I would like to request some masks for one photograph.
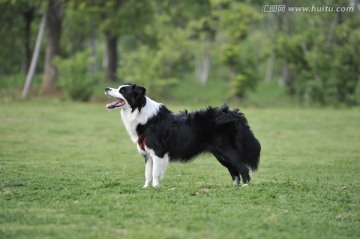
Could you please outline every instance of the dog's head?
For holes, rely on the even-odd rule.
[[[116,89],[112,88],[105,88],[105,94],[112,97],[116,98],[117,100],[113,102],[106,105],[106,106],[109,110],[118,109],[132,109],[133,112],[136,108],[140,111],[142,107],[146,105],[146,99],[145,94],[146,90],[144,87],[138,86],[135,84],[130,83],[126,83],[126,84],[120,86]]]

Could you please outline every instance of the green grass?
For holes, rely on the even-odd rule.
[[[144,164],[120,122],[118,112],[106,111],[102,104],[86,104],[41,100],[29,102],[14,102],[0,105],[0,238],[302,238],[360,238],[360,146],[359,109],[336,110],[332,109],[271,109],[247,108],[243,110],[263,147],[260,169],[254,173],[249,187],[233,187],[226,169],[210,156],[204,156],[190,164],[171,164],[160,189],[142,189],[144,178]]]

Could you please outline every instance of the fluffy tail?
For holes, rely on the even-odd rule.
[[[261,146],[259,142],[255,137],[250,128],[249,127],[246,133],[245,132],[244,152],[244,160],[245,164],[249,166],[253,171],[257,170],[258,166],[259,166],[260,156]]]
[[[259,165],[261,146],[259,142],[254,135],[249,126],[247,120],[243,114],[238,109],[230,110],[226,104],[221,107],[216,109],[215,121],[215,125],[220,126],[218,125],[233,124],[236,126],[237,133],[235,141],[239,144],[238,146],[242,151],[242,160],[251,170],[256,171]]]

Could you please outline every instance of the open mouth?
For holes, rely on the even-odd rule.
[[[123,99],[117,98],[117,100],[111,103],[107,104],[106,103],[106,108],[111,109],[113,109],[121,107],[125,104],[125,101]]]

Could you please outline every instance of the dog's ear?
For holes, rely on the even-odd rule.
[[[140,97],[144,95],[145,95],[146,89],[144,87],[138,86],[135,85],[134,89],[133,90],[136,97]]]

